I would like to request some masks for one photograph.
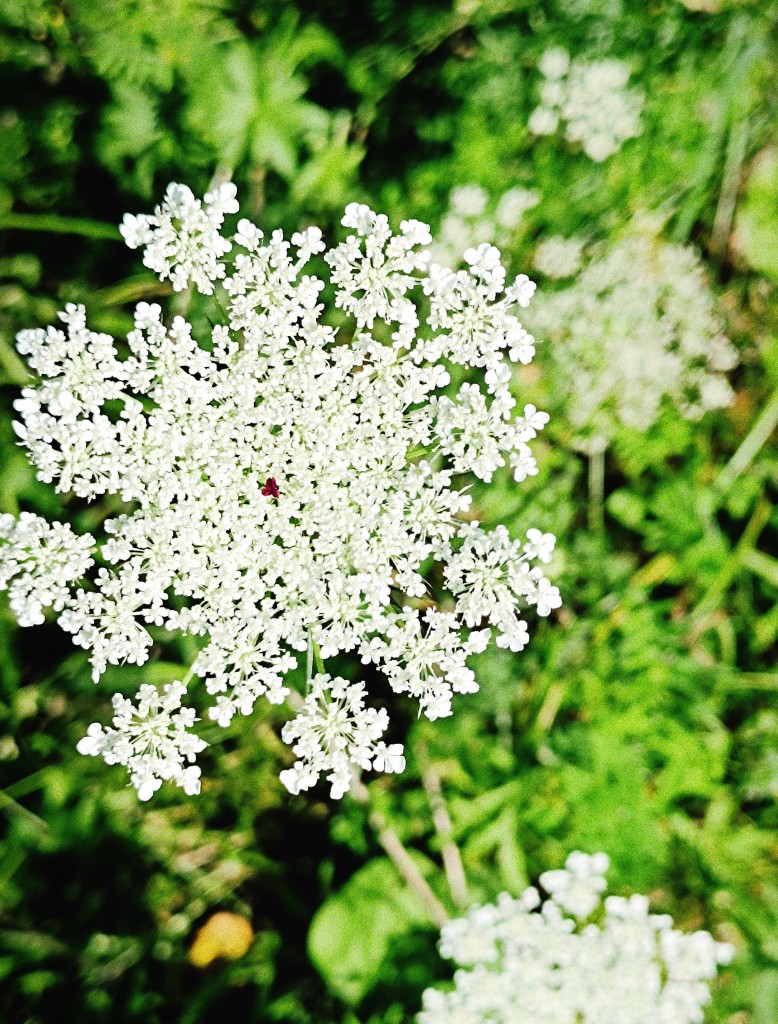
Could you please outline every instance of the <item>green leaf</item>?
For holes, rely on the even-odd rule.
[[[778,281],[778,152],[772,149],[762,153],[756,162],[748,186],[744,202],[736,220],[736,244],[751,267]]]
[[[636,495],[625,488],[612,493],[607,500],[607,508],[609,513],[620,523],[635,530],[642,524],[645,513],[644,502]]]
[[[429,918],[416,897],[404,884],[390,861],[383,858],[373,860],[362,868],[336,893],[325,902],[313,919],[308,936],[308,949],[311,959],[333,992],[350,1005],[356,1005],[370,990],[379,979],[382,965],[396,941],[415,929],[429,926]],[[423,871],[430,864],[417,853],[415,857]]]
[[[252,48],[244,41],[236,41],[213,47],[205,58],[199,61],[192,67],[188,77],[189,101],[186,110],[187,128],[217,152],[218,158],[228,166],[234,166],[245,154],[250,127],[256,114],[259,69]]]

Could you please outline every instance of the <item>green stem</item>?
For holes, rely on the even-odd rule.
[[[0,230],[20,230],[77,235],[89,238],[122,241],[120,230],[112,225],[83,218],[73,218],[52,214],[11,213],[0,213]]]
[[[47,831],[49,827],[47,822],[11,797],[7,791],[0,790],[0,809],[24,819],[42,831]]]
[[[189,668],[183,678],[181,680],[182,685],[187,685],[191,680],[195,674],[194,666],[196,663],[195,661]]]
[[[711,254],[719,262],[724,258],[729,240],[743,165],[746,157],[749,129],[748,118],[741,112],[738,116],[734,116],[730,128],[722,185],[714,221],[710,245]]]
[[[778,425],[778,389],[776,389],[751,430],[735,453],[716,479],[714,487],[719,496],[723,496],[729,489],[738,477],[751,463],[767,440]]]
[[[318,644],[314,641],[312,641],[312,647],[313,655],[317,671],[320,674],[325,674],[325,668],[320,649]]]
[[[762,494],[748,523],[737,545],[727,558],[722,568],[697,606],[689,613],[689,621],[697,626],[717,609],[724,595],[742,567],[744,559],[748,552],[754,548],[763,530],[769,522],[772,506],[768,499]]]
[[[313,675],[313,639],[309,631],[308,639],[308,643],[306,661],[306,691],[310,690],[310,686]]]
[[[588,514],[589,528],[594,532],[601,533],[604,528],[604,517],[603,513],[605,469],[604,462],[604,448],[598,448],[589,454],[589,470],[588,479],[589,501]]]
[[[230,321],[229,315],[221,301],[219,299],[215,292],[212,297],[224,320],[224,325],[227,326],[229,325]]]
[[[449,919],[449,914],[434,892],[397,834],[388,822],[384,814],[378,810],[370,807],[370,795],[358,775],[353,773],[350,791],[351,798],[367,808],[368,821],[378,841],[404,881],[419,899],[433,923],[439,928]]]
[[[90,306],[103,308],[132,302],[158,296],[167,296],[171,294],[172,288],[169,282],[161,282],[156,278],[143,276],[129,279],[114,285],[93,292],[89,301]]]
[[[456,907],[464,911],[470,904],[467,882],[460,851],[455,841],[453,826],[444,797],[440,776],[424,745],[418,745],[416,752],[416,759],[419,766],[422,782],[429,801],[434,827],[440,843],[442,859],[451,897]]]

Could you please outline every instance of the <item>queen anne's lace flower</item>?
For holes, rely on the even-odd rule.
[[[606,889],[605,875],[609,867],[609,859],[604,853],[589,855],[576,851],[568,856],[564,869],[548,871],[541,875],[539,881],[544,890],[549,893],[555,903],[563,910],[580,919],[590,916],[599,904],[602,892]]]
[[[724,374],[737,363],[737,352],[727,338],[694,250],[637,234],[621,241],[587,265],[575,281],[562,291],[544,293],[533,313],[534,326],[550,337],[545,349],[557,392],[566,405],[567,417],[578,433],[577,444],[583,451],[606,447],[622,425],[646,430],[658,417],[665,398],[688,419],[697,420],[707,411],[728,406],[734,395]]]
[[[235,184],[227,182],[207,194],[201,203],[186,186],[173,183],[168,187],[164,203],[151,215],[125,215],[120,230],[129,248],[144,248],[144,265],[158,274],[162,280],[169,278],[175,291],[183,290],[191,280],[203,294],[212,294],[214,282],[226,276],[221,257],[231,250],[231,243],[219,234],[226,214],[238,212]]]
[[[58,523],[50,524],[32,513],[22,512],[18,519],[6,514],[0,516],[0,589],[9,589],[10,607],[22,627],[44,623],[43,609],[63,610],[70,597],[69,584],[81,578],[93,562],[91,555],[95,540],[88,534],[78,537],[67,524]]]
[[[139,689],[137,706],[119,694],[113,696],[114,713],[113,728],[104,728],[96,722],[90,726],[87,734],[78,744],[79,753],[94,756],[101,755],[108,764],[121,764],[128,767],[141,800],[148,800],[160,786],[162,780],[170,780],[192,796],[200,792],[200,768],[190,763],[208,744],[188,731],[196,720],[194,710],[180,704],[187,688],[183,683],[166,684],[161,695],[154,686],[144,685]]]
[[[466,658],[483,649],[494,630],[498,643],[518,651],[528,636],[521,610],[532,607],[545,616],[560,599],[536,563],[549,561],[554,538],[532,530],[525,543],[462,521],[471,498],[453,485],[453,474],[474,473],[487,481],[500,466],[510,466],[517,481],[537,471],[529,444],[548,419],[530,404],[515,418],[509,360],[530,361],[533,341],[515,315],[532,297],[535,285],[524,275],[508,285],[497,249],[485,242],[468,250],[461,271],[429,264],[429,228],[410,219],[393,235],[385,216],[351,203],[343,219],[349,237],[327,252],[319,229],[268,236],[244,218],[230,240],[220,234],[224,216],[237,211],[233,186],[223,186],[199,202],[184,186],[172,185],[153,216],[126,217],[123,230],[130,245],[143,247],[145,262],[177,287],[219,293],[206,315],[218,324],[202,339],[181,315],[166,323],[158,304],[139,303],[126,349],[87,328],[83,307],[67,306],[59,329],[23,331],[18,346],[43,379],[17,402],[17,430],[43,480],[88,499],[111,491],[128,507],[106,521],[101,545],[34,517],[0,521],[0,579],[23,623],[40,621],[42,607],[53,606],[61,624],[90,654],[95,680],[109,664],[142,664],[149,656],[152,626],[204,638],[194,669],[213,702],[206,715],[222,726],[252,710],[259,696],[279,704],[289,696],[287,677],[315,646],[325,659],[350,650],[382,671],[394,690],[411,695],[430,719],[451,713],[452,695],[478,689]],[[281,777],[296,792],[325,772],[337,796],[347,788],[349,766],[401,771],[402,749],[382,742],[387,713],[368,708],[362,687],[318,675],[299,717],[283,730],[299,761]],[[194,715],[172,708],[179,690],[155,697],[144,687],[137,712],[120,697],[112,730],[93,726],[82,749],[125,764],[145,797],[162,778],[194,788],[192,768],[178,770],[201,746],[183,741]],[[431,558],[439,561],[450,590],[448,611],[430,603],[424,573]],[[322,253],[338,313],[320,302],[325,283],[307,264]],[[441,394],[453,363],[465,368],[469,378],[453,396]],[[100,567],[77,586],[95,554]],[[344,324],[339,333],[328,322],[334,315]]]
[[[565,869],[542,874],[539,882],[550,896],[543,902],[537,889],[529,888],[516,900],[503,893],[496,904],[472,908],[465,917],[445,923],[441,932],[440,952],[458,965],[452,991],[426,990],[417,1024],[588,1024],[700,1024],[710,997],[710,983],[721,964],[728,963],[735,950],[728,944],[716,942],[705,930],[687,934],[673,929],[670,916],[650,914],[645,896],[602,898],[609,861],[606,855],[575,853],[568,858]]]
[[[402,772],[406,766],[401,744],[386,745],[380,738],[388,727],[388,715],[385,709],[366,708],[364,704],[365,689],[361,683],[350,683],[341,678],[331,679],[327,674],[318,674],[313,679],[301,713],[284,727],[282,736],[299,758],[294,767],[281,772],[281,780],[293,794],[309,788],[327,771],[333,797],[340,797],[350,788],[352,765],[368,770],[374,766],[387,772]]]
[[[613,59],[591,62],[579,58],[571,62],[568,52],[558,46],[544,52],[539,64],[544,80],[540,93],[541,104],[531,114],[527,127],[536,135],[552,135],[563,122],[567,142],[580,144],[589,158],[600,163],[618,151],[626,140],[641,135],[640,115],[644,99],[640,93],[626,88],[630,72],[623,62]]]

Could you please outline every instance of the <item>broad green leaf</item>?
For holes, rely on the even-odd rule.
[[[329,898],[315,915],[308,934],[308,948],[311,959],[333,992],[348,1004],[355,1005],[365,996],[379,979],[381,968],[395,941],[415,929],[429,926],[429,919],[418,899],[406,886],[388,859],[376,859],[364,866],[336,893]],[[422,868],[430,866],[423,858],[416,857]]]

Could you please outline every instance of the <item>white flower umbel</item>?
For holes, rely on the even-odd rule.
[[[658,418],[664,401],[674,405],[685,418],[697,420],[707,411],[728,406],[734,395],[724,374],[737,363],[737,352],[723,333],[723,326],[695,250],[638,234],[621,241],[589,263],[571,285],[557,292],[544,291],[533,312],[533,326],[549,337],[545,350],[558,395],[565,403],[567,417],[577,432],[577,447],[585,451],[603,450],[622,426],[646,430]]]
[[[540,243],[535,252],[533,263],[536,269],[548,278],[559,279],[575,275],[580,268],[582,252],[585,244],[583,239],[575,238],[566,239],[560,236],[551,236]]]
[[[120,229],[127,245],[133,249],[144,248],[143,264],[159,275],[162,280],[169,278],[175,291],[183,290],[190,281],[204,294],[212,294],[214,282],[225,277],[225,269],[220,258],[231,250],[231,244],[219,233],[226,214],[237,213],[238,207],[235,184],[227,182],[205,195],[201,203],[186,186],[173,183],[168,186],[164,203],[151,215],[136,215],[126,214]]]
[[[124,235],[161,277],[211,296],[202,312],[216,325],[199,338],[181,315],[166,323],[157,304],[140,303],[125,347],[87,328],[84,307],[67,306],[59,329],[23,331],[18,345],[42,380],[23,391],[16,428],[42,479],[86,499],[113,492],[127,506],[105,522],[100,544],[34,517],[0,521],[0,578],[22,623],[33,624],[50,605],[76,643],[89,651],[96,680],[109,664],[142,664],[150,655],[152,626],[204,638],[194,668],[212,702],[205,715],[225,727],[236,714],[249,715],[260,696],[279,704],[289,696],[288,678],[310,651],[327,659],[345,651],[377,666],[394,690],[410,695],[431,720],[451,713],[452,695],[478,689],[466,658],[484,648],[490,636],[517,651],[527,641],[526,608],[546,616],[560,598],[537,564],[549,560],[554,537],[530,530],[525,543],[462,521],[470,510],[466,473],[488,480],[500,466],[510,467],[517,482],[538,471],[529,445],[548,417],[529,404],[515,417],[509,361],[532,359],[532,341],[515,314],[531,299],[535,286],[525,275],[507,283],[498,250],[486,242],[467,250],[459,272],[429,264],[429,227],[408,219],[394,235],[386,218],[357,203],[346,208],[347,239],[326,252],[320,229],[269,236],[244,218],[231,238],[221,236],[224,215],[237,211],[233,186],[223,186],[199,202],[184,186],[172,185],[154,215],[125,218]],[[338,796],[347,788],[350,767],[402,770],[402,748],[380,740],[387,723],[380,696],[319,672],[300,715],[283,731],[299,762],[281,777],[293,792],[306,788],[324,772]],[[160,779],[182,779],[177,770],[201,745],[183,738],[194,718],[181,710],[167,733],[172,707],[143,688],[136,713],[120,698],[112,731],[93,726],[83,749],[125,764],[145,797]],[[424,574],[434,559],[449,587],[445,612],[430,601]],[[454,395],[443,395],[453,363],[468,378]],[[331,304],[325,309],[320,268],[328,269]],[[92,556],[100,563],[84,580]]]
[[[87,735],[77,744],[80,754],[102,756],[108,764],[122,764],[128,768],[132,782],[141,800],[149,800],[164,780],[170,780],[191,796],[200,792],[200,769],[192,764],[196,755],[208,745],[189,731],[196,719],[194,710],[180,704],[187,688],[184,684],[176,682],[165,686],[162,694],[153,686],[143,684],[137,694],[137,706],[117,693],[113,698],[114,715],[112,728],[104,728],[98,723],[90,725]]]
[[[565,869],[541,874],[540,884],[550,896],[543,901],[537,889],[529,888],[516,900],[503,893],[495,904],[472,908],[465,917],[445,923],[441,932],[440,952],[458,965],[451,991],[426,990],[417,1024],[591,1024],[700,1024],[710,999],[710,985],[720,965],[728,963],[735,950],[728,944],[716,942],[708,932],[683,933],[673,929],[670,916],[650,914],[645,896],[602,898],[609,861],[605,854],[588,855],[577,852],[569,856]]]
[[[44,608],[62,611],[70,598],[69,584],[81,578],[93,562],[91,554],[95,540],[88,534],[78,537],[67,524],[58,523],[50,524],[35,514],[24,512],[16,519],[8,514],[0,515],[0,588],[9,590],[10,607],[21,626],[33,626],[44,622]]]
[[[571,62],[566,50],[555,47],[546,51],[540,60],[539,67],[545,79],[540,90],[540,104],[530,116],[528,127],[534,135],[552,135],[563,123],[566,140],[571,143],[579,144],[592,161],[602,162],[619,150],[625,141],[641,134],[640,115],[644,99],[639,92],[626,88],[630,71],[623,62],[613,59],[591,62],[578,58]]]
[[[328,772],[327,778],[331,783],[331,796],[339,798],[350,788],[352,765],[367,770],[375,766],[387,772],[402,772],[406,766],[401,744],[387,745],[380,739],[388,725],[388,715],[385,709],[366,708],[364,704],[365,689],[361,683],[351,683],[341,678],[331,679],[326,673],[314,676],[302,711],[295,719],[284,726],[282,736],[299,758],[293,768],[281,772],[281,780],[293,794],[309,788],[318,781],[319,775]]]

